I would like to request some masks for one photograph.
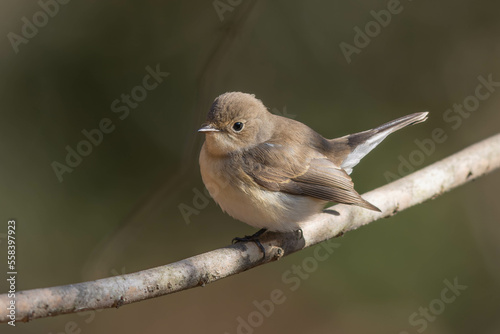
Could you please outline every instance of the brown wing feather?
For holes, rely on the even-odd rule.
[[[308,160],[306,156],[292,152],[283,146],[264,143],[246,151],[243,157],[243,169],[256,183],[270,191],[279,191],[296,195],[310,196],[321,200],[357,205],[371,210],[380,211],[379,209],[362,198],[354,189],[354,185],[348,174],[326,158],[317,158]]]
[[[365,200],[356,192],[352,181],[345,171],[337,167],[327,159],[312,159],[306,173],[298,177],[291,179],[291,183],[295,183],[294,188],[301,188],[302,194],[320,199],[339,203],[352,204],[376,211],[380,211],[378,208]],[[281,190],[286,192],[286,186]]]

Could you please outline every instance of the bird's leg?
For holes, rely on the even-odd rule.
[[[263,255],[263,260],[265,257],[265,249],[261,243],[259,239],[260,236],[268,230],[264,228],[262,228],[251,236],[237,237],[233,238],[232,241],[233,244],[239,242],[244,242],[253,241],[259,248],[262,251]]]

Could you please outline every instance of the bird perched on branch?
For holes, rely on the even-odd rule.
[[[206,137],[199,158],[202,179],[210,194],[223,210],[233,217],[254,227],[266,230],[285,232],[299,230],[310,216],[320,212],[327,202],[333,202],[356,205],[371,210],[380,211],[376,206],[363,199],[356,191],[349,175],[362,158],[373,149],[391,133],[404,127],[422,122],[427,119],[427,112],[414,113],[397,119],[370,130],[333,139],[326,139],[303,123],[270,113],[261,101],[253,95],[239,92],[229,92],[221,95],[215,99],[208,114],[206,122],[198,131],[205,133]]]

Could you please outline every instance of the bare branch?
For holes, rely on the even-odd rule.
[[[445,159],[403,178],[363,195],[363,197],[381,209],[381,213],[345,205],[336,205],[315,216],[303,230],[303,239],[296,233],[266,233],[260,239],[266,250],[266,257],[262,260],[262,253],[254,243],[235,244],[167,265],[134,273],[70,285],[22,291],[16,294],[16,321],[28,321],[34,319],[89,310],[115,307],[192,288],[212,282],[278,259],[289,254],[352,230],[376,220],[393,215],[400,211],[436,197],[456,187],[490,172],[500,167],[500,133]],[[7,309],[10,300],[6,293],[0,296],[0,322],[9,322]]]

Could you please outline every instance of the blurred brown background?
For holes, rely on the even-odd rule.
[[[212,201],[187,223],[177,207],[183,203],[193,207],[194,189],[204,190],[197,165],[202,136],[196,133],[215,96],[227,91],[253,92],[272,111],[302,121],[329,138],[365,130],[408,113],[430,110],[429,121],[394,134],[359,164],[352,176],[361,194],[386,183],[385,172],[397,173],[399,163],[418,148],[414,141],[430,138],[433,128],[442,128],[448,136],[417,168],[427,165],[500,131],[500,90],[493,92],[455,129],[443,118],[446,110],[474,95],[479,76],[500,81],[500,24],[498,3],[489,1],[402,1],[389,24],[374,33],[368,45],[354,53],[349,64],[338,45],[343,42],[354,45],[355,27],[362,29],[389,5],[386,1],[335,2],[327,1],[164,1],[74,1],[54,7],[54,2],[1,1],[0,81],[1,215],[0,233],[5,233],[7,218],[17,218],[18,290],[74,283],[158,266],[229,244],[232,237],[254,232],[251,228],[222,213]],[[271,291],[281,289],[287,298],[251,332],[262,333],[500,333],[499,205],[500,174],[496,172],[439,198],[353,232],[335,241],[341,246],[292,292],[281,276],[314,254],[311,249],[202,288],[101,312],[60,316],[1,328],[1,333],[238,333],[238,318],[247,319],[256,309],[254,302],[270,298]],[[111,119],[115,131],[104,135],[101,143],[59,182],[51,165],[54,161],[65,163],[67,145],[74,149],[85,138],[81,131],[95,129],[103,118]],[[169,73],[123,120],[110,108],[113,101],[141,86],[148,67],[156,68]],[[445,282],[455,280],[468,287],[452,302],[437,309]],[[22,37],[23,17],[33,24],[34,16],[40,26],[36,34],[13,48],[12,33]],[[427,320],[419,314],[411,324],[410,315],[431,304],[440,312]],[[44,5],[54,15],[40,14]],[[2,255],[1,268],[6,271],[6,258]],[[0,281],[1,292],[6,291],[6,282]]]

